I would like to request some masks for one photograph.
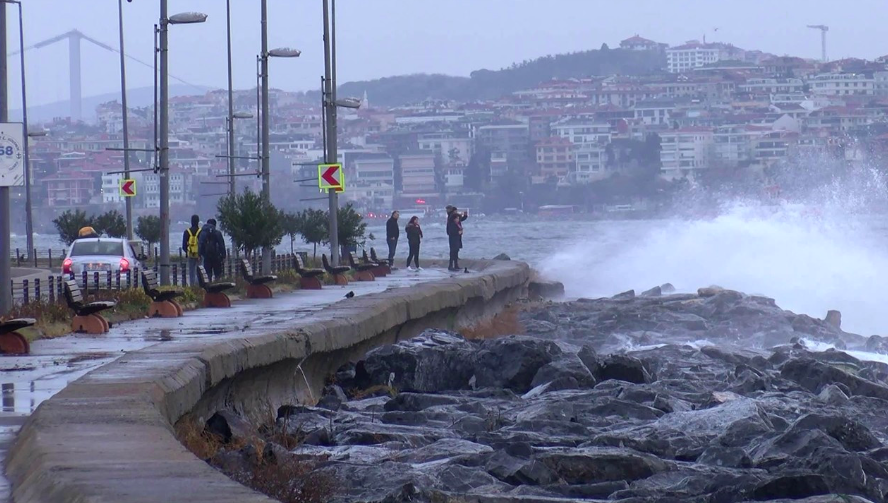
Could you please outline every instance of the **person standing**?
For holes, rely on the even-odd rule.
[[[462,222],[468,218],[467,212],[460,214],[455,206],[448,206],[448,217],[447,230],[450,252],[450,261],[448,269],[451,271],[457,271],[460,269],[459,264],[459,250],[463,247],[462,239],[463,231]]]
[[[405,232],[408,240],[409,252],[407,260],[407,269],[412,270],[421,271],[422,269],[419,265],[419,255],[420,245],[423,235],[419,220],[417,216],[412,216],[405,229]],[[415,269],[410,267],[411,259],[414,263]]]
[[[223,274],[223,269],[222,265],[226,255],[226,250],[224,238],[221,232],[216,229],[216,220],[211,217],[206,223],[201,230],[198,247],[200,256],[203,260],[203,264],[210,282],[221,278]]]
[[[197,268],[200,264],[199,247],[199,236],[201,232],[199,215],[194,214],[191,218],[191,227],[185,230],[183,234],[182,247],[182,251],[187,255],[188,283],[189,286],[195,286],[198,284],[197,277]]]
[[[388,256],[388,263],[390,267],[394,265],[394,259],[399,238],[400,231],[398,226],[399,212],[397,211],[393,211],[386,224],[386,234],[389,253]]]

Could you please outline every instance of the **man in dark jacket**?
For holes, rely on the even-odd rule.
[[[182,250],[185,254],[187,258],[188,280],[188,286],[197,286],[197,268],[200,264],[199,247],[199,236],[201,232],[199,216],[195,214],[191,218],[191,227],[185,230],[183,234],[182,246]]]
[[[226,247],[223,235],[220,231],[216,229],[216,220],[211,218],[206,223],[200,231],[199,242],[199,255],[203,259],[203,263],[208,275],[208,280],[212,281],[220,279],[223,274],[223,262],[226,256]]]
[[[399,215],[399,211],[393,211],[386,224],[386,238],[389,250],[388,261],[390,268],[394,263],[394,259],[398,242],[400,231],[398,224]]]

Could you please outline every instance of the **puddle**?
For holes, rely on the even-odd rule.
[[[144,341],[149,342],[163,342],[172,341],[173,339],[171,334],[171,330],[166,329],[162,329],[159,334],[155,335],[156,334],[147,335],[144,337]]]
[[[225,333],[229,331],[229,329],[221,328],[209,328],[211,329],[194,330],[185,332],[186,334],[191,335],[215,335]]]
[[[111,353],[99,352],[94,353],[85,353],[74,356],[67,360],[67,362],[69,365],[85,361],[96,360],[111,357]]]

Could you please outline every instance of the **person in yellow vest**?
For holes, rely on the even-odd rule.
[[[182,250],[186,254],[187,260],[187,265],[189,277],[189,286],[195,286],[198,284],[197,277],[197,268],[200,264],[200,259],[198,251],[199,239],[199,235],[201,231],[199,216],[195,214],[191,218],[191,227],[185,230],[183,234]]]

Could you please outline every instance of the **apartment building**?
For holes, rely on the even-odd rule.
[[[696,170],[709,168],[714,144],[714,136],[712,128],[688,127],[660,133],[661,141],[661,175],[667,179],[677,179],[686,176],[693,178]]]

